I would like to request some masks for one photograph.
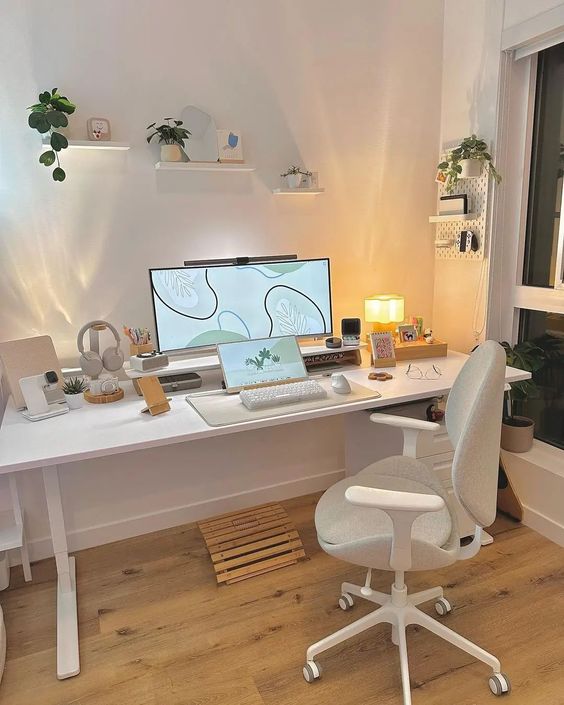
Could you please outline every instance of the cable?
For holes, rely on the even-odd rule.
[[[485,277],[487,266],[487,259],[485,256],[482,260],[479,279],[474,305],[472,324],[474,338],[475,342],[479,342],[480,337],[484,330],[486,323],[486,311],[484,306],[483,313],[483,319],[480,328],[478,328],[478,320],[480,305],[482,302]]]

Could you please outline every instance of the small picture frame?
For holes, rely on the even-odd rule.
[[[93,117],[87,120],[87,129],[88,139],[92,141],[111,141],[111,129],[109,120],[105,118]]]
[[[371,362],[373,367],[388,367],[396,365],[395,353],[393,335],[389,332],[383,332],[381,333],[374,333],[370,334],[371,357]]]
[[[441,196],[439,200],[439,210],[438,215],[460,215],[468,213],[468,198],[467,194],[457,194],[453,195]]]
[[[399,339],[401,343],[413,343],[418,341],[418,335],[416,326],[412,324],[407,324],[398,326],[398,333]]]
[[[244,163],[243,154],[243,150],[241,133],[236,130],[217,129],[217,139],[219,162],[230,163]]]

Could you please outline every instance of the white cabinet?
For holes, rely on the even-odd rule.
[[[403,433],[400,429],[372,423],[369,419],[370,414],[365,411],[345,415],[346,432],[345,465],[347,476],[355,474],[368,465],[381,459],[394,455],[401,455],[403,447]],[[419,434],[417,446],[417,458],[438,476],[448,494],[450,507],[457,518],[460,536],[474,536],[475,524],[457,500],[452,485],[452,461],[454,454],[445,426],[441,424],[441,429],[434,433],[424,432]],[[385,413],[414,418],[425,419],[425,411],[430,402],[423,402],[385,409]]]

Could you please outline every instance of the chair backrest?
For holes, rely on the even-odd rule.
[[[478,526],[487,527],[494,521],[496,513],[497,484],[506,359],[504,350],[497,342],[489,340],[483,343],[472,353],[456,379],[448,398],[446,410],[446,424],[449,437],[455,449],[452,470],[452,478],[455,495]]]

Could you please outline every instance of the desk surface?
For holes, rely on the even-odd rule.
[[[34,468],[60,464],[147,448],[239,432],[372,408],[383,407],[445,394],[449,391],[467,356],[461,353],[449,352],[447,357],[418,361],[418,365],[425,369],[435,363],[441,368],[442,376],[435,380],[414,380],[406,377],[407,362],[388,370],[395,378],[387,382],[368,381],[369,368],[359,368],[346,371],[346,377],[352,381],[381,393],[381,397],[332,406],[221,427],[209,427],[186,401],[184,393],[173,396],[171,403],[171,411],[155,417],[139,413],[145,403],[134,391],[131,382],[124,383],[125,397],[122,401],[106,405],[85,404],[82,408],[61,416],[37,422],[29,422],[14,408],[12,400],[8,403],[0,430],[0,474]],[[507,382],[528,379],[528,373],[512,368],[507,368]],[[239,403],[234,395],[233,402]]]

